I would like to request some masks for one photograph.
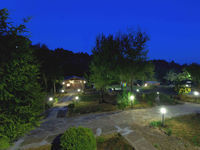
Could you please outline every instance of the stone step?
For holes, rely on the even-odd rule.
[[[151,145],[153,144],[151,144],[143,137],[138,133],[138,132],[134,131],[129,134],[123,135],[122,133],[122,135],[129,143],[132,147],[134,147],[135,150],[157,150]]]

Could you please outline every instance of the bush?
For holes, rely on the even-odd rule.
[[[169,136],[172,134],[172,130],[173,129],[169,128],[166,130],[166,134]]]
[[[123,93],[118,95],[117,98],[117,104],[118,108],[123,110],[131,104],[131,103],[129,99],[129,95],[130,97],[131,93],[124,90]]]
[[[81,127],[75,128],[77,127],[72,127],[65,131],[65,133],[61,136],[60,141],[61,150],[96,150],[96,140],[94,135],[91,129]]]
[[[5,136],[0,136],[0,150],[4,150],[10,147],[10,145],[9,138]]]
[[[153,127],[158,127],[162,126],[162,125],[161,121],[152,121],[151,123],[150,121],[150,126]]]
[[[72,103],[68,105],[68,108],[70,113],[73,112],[74,112],[75,105],[76,104]]]

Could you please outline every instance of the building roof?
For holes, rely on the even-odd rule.
[[[67,76],[63,79],[66,80],[86,80],[82,77],[74,76]]]

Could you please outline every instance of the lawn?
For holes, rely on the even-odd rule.
[[[120,135],[116,133],[115,134],[103,135],[96,138],[97,142],[97,150],[133,150],[133,149],[124,138]],[[41,146],[37,148],[30,148],[27,150],[51,150],[51,145],[43,145],[45,146]]]
[[[124,138],[120,135],[116,133],[117,134],[111,134],[97,137],[97,150],[133,150],[133,149]]]
[[[79,94],[79,101],[74,102],[72,107],[69,107],[68,115],[70,116],[82,114],[93,113],[102,112],[106,112],[120,110],[117,105],[117,95],[113,95],[105,94],[104,97],[106,103],[99,103],[100,95],[98,94],[93,94],[89,93],[91,94]],[[131,105],[131,104],[125,108],[125,110],[133,108],[134,109],[147,108],[152,107],[156,105],[156,101],[155,100],[158,95],[154,92],[155,93],[135,93],[135,97],[136,97],[132,106]],[[178,103],[175,99],[168,95],[161,93],[160,92],[159,98],[160,96],[160,100],[159,104],[164,104],[171,105],[178,104]]]
[[[73,103],[75,107],[74,107],[73,111],[69,111],[68,115],[83,114],[90,113],[101,112],[105,112],[117,110],[117,106],[113,104],[111,103],[113,103],[112,98],[114,101],[115,97],[106,95],[105,98],[105,99],[107,103],[103,103],[99,104],[99,100],[100,98],[99,94],[80,94],[79,97],[80,100],[77,102],[75,102]]]
[[[177,137],[187,141],[191,144],[195,146],[200,146],[200,115],[194,114],[190,115],[188,115],[177,117],[176,117],[169,119],[166,120],[165,125],[164,127],[161,126],[159,122],[152,122],[150,123],[152,126],[160,128],[163,131],[168,135],[176,136]]]

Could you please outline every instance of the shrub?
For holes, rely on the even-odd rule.
[[[191,88],[186,87],[182,87],[178,89],[178,94],[187,94],[191,92]]]
[[[169,128],[166,130],[166,134],[169,136],[172,134],[172,130],[173,129]]]
[[[117,104],[118,108],[123,110],[131,104],[131,101],[130,103],[129,96],[131,95],[130,91],[128,94],[128,92],[124,90],[123,93],[118,95],[117,98]]]
[[[72,127],[65,131],[65,133],[61,136],[60,141],[61,150],[96,150],[96,140],[94,135],[91,129],[81,127],[75,128],[77,127]]]
[[[73,103],[68,105],[69,112],[73,112],[75,107],[75,104]]]
[[[9,138],[5,136],[0,136],[0,150],[4,150],[10,147],[10,145]]]
[[[153,127],[158,127],[162,126],[162,125],[161,121],[152,121],[151,123],[150,121],[150,126]]]

